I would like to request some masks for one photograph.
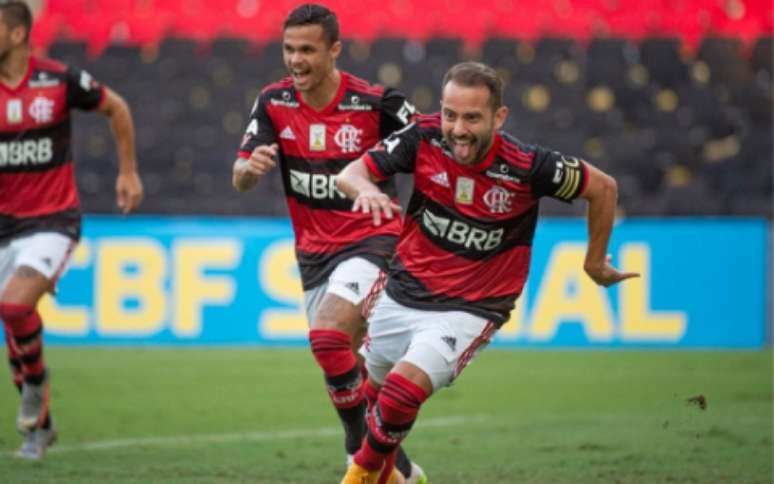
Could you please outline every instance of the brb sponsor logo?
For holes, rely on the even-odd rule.
[[[504,229],[485,230],[474,227],[462,221],[439,216],[426,209],[422,214],[422,224],[430,234],[462,247],[479,251],[489,251],[495,249],[501,244],[504,233]]]
[[[0,167],[12,167],[32,165],[40,165],[48,163],[52,160],[53,154],[53,144],[52,139],[47,137],[36,140],[31,140],[0,142]]]
[[[331,200],[337,198],[346,199],[346,196],[335,187],[335,175],[317,174],[312,174],[292,169],[289,171],[290,177],[290,185],[293,192],[304,197],[316,200]]]

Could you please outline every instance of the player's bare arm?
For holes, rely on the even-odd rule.
[[[391,219],[401,210],[400,206],[391,200],[389,196],[382,192],[374,182],[375,182],[363,159],[359,158],[348,165],[336,178],[337,188],[354,201],[352,212],[360,211],[365,214],[372,213],[374,226],[381,226],[382,216]]]
[[[276,143],[269,145],[262,145],[255,148],[249,158],[239,158],[234,162],[232,183],[237,191],[242,192],[252,189],[256,185],[260,178],[276,166],[275,158],[277,154],[278,145]]]
[[[611,265],[611,259],[607,252],[608,244],[614,221],[618,194],[616,181],[610,176],[586,162],[588,180],[584,191],[580,196],[589,202],[588,217],[589,242],[584,263],[584,270],[597,284],[607,287],[629,278],[640,277],[638,273],[630,272],[624,273],[620,272]]]
[[[106,87],[103,101],[97,110],[108,116],[110,125],[117,148],[119,163],[119,167],[116,185],[117,206],[125,214],[135,210],[140,204],[144,195],[143,185],[138,172],[135,147],[135,130],[130,108],[126,101],[117,93]]]

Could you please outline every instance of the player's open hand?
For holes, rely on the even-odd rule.
[[[352,210],[354,212],[360,211],[364,214],[371,214],[373,219],[374,226],[380,226],[382,222],[382,216],[387,219],[392,219],[401,209],[400,205],[392,201],[389,196],[382,192],[378,191],[370,191],[366,192],[362,192],[355,198]]]
[[[127,214],[134,210],[139,206],[143,199],[144,191],[141,179],[136,171],[119,172],[116,182],[116,193],[117,205],[123,214]]]
[[[586,264],[584,268],[587,274],[599,285],[606,287],[608,287],[629,278],[640,277],[640,274],[635,272],[620,272],[611,265],[612,257],[607,255],[604,263],[595,265],[591,264]]]
[[[255,148],[244,166],[245,172],[251,175],[258,176],[263,176],[277,165],[273,158],[277,155],[278,145],[276,143],[269,145],[262,145]]]

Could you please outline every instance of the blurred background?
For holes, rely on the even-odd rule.
[[[338,66],[370,80],[402,89],[424,113],[438,109],[441,76],[460,60],[477,59],[495,66],[507,81],[505,102],[512,110],[506,129],[522,139],[586,158],[618,179],[621,219],[609,248],[617,264],[644,274],[641,279],[607,291],[593,286],[581,270],[585,236],[584,205],[544,201],[529,284],[500,340],[507,345],[759,347],[771,339],[772,57],[774,14],[769,0],[494,0],[366,1],[332,0],[324,3],[337,12],[345,45]],[[137,128],[138,156],[147,196],[138,217],[117,217],[114,198],[115,152],[107,123],[99,116],[77,113],[74,139],[77,176],[87,220],[82,244],[55,300],[46,302],[48,336],[55,342],[306,344],[306,329],[280,173],[276,169],[248,194],[238,194],[231,186],[231,169],[251,105],[262,87],[285,76],[281,55],[281,25],[290,9],[304,2],[287,0],[50,0],[38,3],[32,43],[39,52],[84,69],[125,96],[132,106]],[[411,180],[403,180],[404,195]]]
[[[339,65],[361,77],[403,90],[424,113],[438,109],[439,82],[450,64],[472,58],[496,66],[507,81],[506,100],[512,112],[506,129],[526,141],[540,143],[591,160],[618,178],[624,215],[731,215],[772,217],[772,4],[767,0],[512,0],[354,1],[325,1],[338,15],[345,44]],[[85,69],[123,94],[131,102],[139,129],[138,145],[148,196],[142,211],[153,213],[286,215],[277,172],[260,187],[267,195],[257,205],[251,197],[240,197],[229,188],[230,166],[246,123],[246,116],[261,87],[284,76],[280,45],[282,20],[299,1],[220,0],[51,0],[41,3],[32,41],[41,51]],[[115,157],[107,126],[98,118],[84,116],[75,142],[84,209],[96,213],[113,213],[112,176],[103,167]],[[543,211],[549,214],[578,214],[583,208],[548,202]]]

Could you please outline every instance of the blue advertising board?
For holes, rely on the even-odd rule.
[[[60,283],[56,299],[46,297],[41,304],[49,344],[265,345],[306,345],[307,322],[303,311],[301,286],[294,256],[292,228],[286,219],[86,216],[83,239]],[[496,347],[587,347],[614,348],[637,347],[754,348],[766,344],[767,305],[771,294],[769,287],[768,221],[757,219],[632,219],[617,224],[609,249],[617,268],[642,273],[641,277],[607,289],[596,286],[582,271],[586,234],[585,221],[578,219],[545,219],[540,222],[534,243],[530,278],[508,324],[497,334]]]

